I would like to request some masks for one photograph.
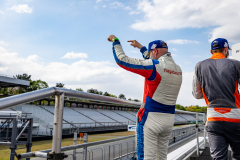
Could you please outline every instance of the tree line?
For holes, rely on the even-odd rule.
[[[47,88],[50,86],[46,82],[39,79],[40,80],[33,80],[31,79],[31,75],[25,73],[23,74],[18,74],[15,76],[12,77],[14,78],[29,81],[30,81],[30,86],[11,87],[5,87],[0,89],[0,94],[5,95],[14,95],[28,92],[42,89]],[[99,94],[100,95],[106,96],[123,99],[125,100],[127,99],[125,95],[123,94],[121,94],[118,96],[108,93],[107,91],[103,93],[102,91],[97,91],[99,90],[95,89],[92,88],[87,90],[87,93]],[[65,84],[61,83],[56,83],[56,85],[54,86],[64,88]],[[140,100],[136,99],[127,98],[129,99],[127,100],[137,101],[135,102],[140,102]],[[81,91],[84,92],[84,90],[80,88],[76,88],[77,91]]]
[[[195,106],[194,106],[190,105],[192,106],[187,106],[185,107],[179,104],[176,104],[176,109],[187,111],[198,112],[205,112],[206,114],[207,110],[207,107],[206,106],[202,106],[202,107],[197,105]]]

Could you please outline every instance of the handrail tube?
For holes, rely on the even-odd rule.
[[[56,94],[56,91],[54,87],[50,87],[52,88],[48,88],[40,90],[29,92],[12,96],[11,97],[1,98],[0,101],[0,110],[15,106],[26,103],[38,100],[43,98],[46,97],[52,96]]]
[[[139,107],[141,104],[141,102],[135,102],[121,99],[117,98],[116,98],[105,96],[94,94],[83,92],[77,91],[61,88],[59,88],[55,87],[56,91],[59,93],[64,93],[66,97],[80,98],[89,100],[98,101],[109,103],[114,103],[128,105],[133,105],[133,107],[135,106]]]
[[[126,136],[112,139],[100,141],[92,142],[78,145],[70,146],[63,147],[62,146],[61,151],[64,151],[76,149],[87,147],[88,147],[101,144],[113,142],[122,140],[126,139],[133,138],[136,136],[134,135],[130,136]],[[19,158],[27,158],[34,157],[32,156],[36,153],[32,152],[28,152],[28,153],[19,154],[18,157]],[[43,152],[47,154],[48,153],[52,151],[52,149],[48,149],[48,150],[37,151],[40,152],[42,153]]]
[[[177,109],[175,109],[175,112],[180,113],[193,114],[200,114],[205,115],[205,113],[196,112],[186,111],[181,110]]]
[[[199,157],[199,143],[198,130],[199,129],[198,126],[199,128],[198,123],[198,114],[196,114],[196,132],[197,146],[197,157]]]
[[[0,99],[0,110],[3,109],[4,109],[18,105],[34,101],[47,97],[56,95],[64,93],[66,97],[70,97],[83,99],[97,101],[109,103],[121,104],[126,105],[131,105],[131,107],[135,108],[139,108],[141,104],[140,102],[135,102],[121,99],[105,96],[88,93],[84,92],[76,91],[68,89],[61,88],[55,87],[51,87],[45,89],[29,92]]]

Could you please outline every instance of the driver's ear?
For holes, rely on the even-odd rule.
[[[227,54],[228,51],[228,47],[225,48]]]
[[[158,50],[159,49],[155,48],[154,49],[156,53],[156,56],[158,54]]]

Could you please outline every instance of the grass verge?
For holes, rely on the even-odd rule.
[[[135,132],[124,131],[122,132],[116,132],[99,134],[95,134],[89,135],[88,140],[88,142],[92,142],[104,140],[121,137],[122,136],[126,136],[135,135]],[[35,141],[33,142],[32,151],[38,151],[52,148],[52,140],[45,140],[43,141]],[[9,160],[10,151],[9,146],[5,145],[0,145],[0,160]],[[62,147],[69,146],[73,145],[73,138],[64,138],[66,139],[62,139]],[[26,149],[20,149],[16,151],[18,153],[16,154],[26,153]],[[18,148],[22,148],[26,146],[23,145],[19,145]],[[78,140],[77,144],[79,144],[79,142]],[[18,159],[16,158],[15,158],[16,160]],[[79,141],[79,137],[78,139]]]

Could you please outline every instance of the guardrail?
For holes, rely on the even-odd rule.
[[[88,93],[77,91],[62,88],[52,87],[50,88],[44,89],[30,92],[17,95],[0,99],[0,110],[4,109],[18,105],[34,101],[47,97],[56,95],[55,96],[55,107],[54,114],[53,133],[52,150],[51,155],[53,158],[57,156],[62,157],[58,159],[64,159],[64,153],[60,152],[63,151],[67,148],[65,147],[64,146],[61,150],[62,132],[63,113],[64,107],[64,97],[68,97],[77,98],[95,101],[101,102],[118,104],[131,106],[133,108],[140,108],[141,103],[139,102],[129,101],[121,99],[104,96]],[[206,118],[204,113],[189,112],[187,111],[175,110],[179,113],[196,114],[196,129],[198,126],[198,114],[202,114],[204,117],[204,123],[206,119]],[[78,145],[75,146],[69,146],[68,145],[67,150],[77,149]],[[197,141],[197,155],[199,155],[199,142]],[[198,129],[197,129],[196,133],[196,136],[198,140]],[[204,130],[204,136],[206,138],[206,134]],[[206,139],[204,137],[204,147]],[[41,154],[41,153],[38,154],[34,156],[42,155]],[[27,153],[26,154],[33,156],[33,153],[32,155]],[[102,143],[100,142],[95,142],[100,144]]]
[[[52,153],[53,159],[55,156],[59,156],[64,158],[64,153],[61,154],[62,129],[63,116],[64,104],[64,97],[67,97],[84,99],[101,102],[118,104],[131,106],[131,107],[135,108],[139,108],[141,104],[140,102],[129,101],[110,97],[104,96],[88,93],[77,91],[62,88],[52,87],[50,88],[44,89],[30,92],[17,95],[0,99],[0,110],[4,109],[18,105],[34,101],[51,96],[55,96],[55,106],[54,117],[53,130],[52,151],[53,155]],[[13,157],[9,159],[14,159],[14,157]]]

